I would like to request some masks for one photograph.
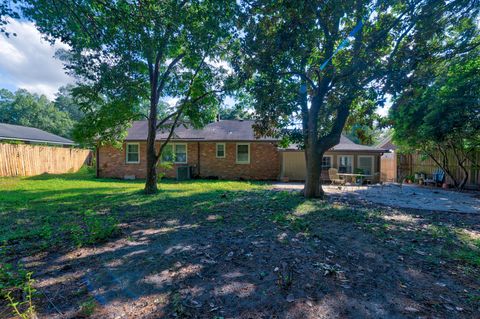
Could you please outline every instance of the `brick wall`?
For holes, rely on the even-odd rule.
[[[98,149],[98,156],[97,160],[98,170],[98,176],[101,177],[124,178],[126,176],[134,176],[137,178],[145,178],[146,174],[146,143],[140,143],[140,163],[136,164],[126,164],[125,147],[119,149],[109,146],[103,146]]]
[[[200,176],[204,177],[217,176],[222,179],[238,179],[275,180],[279,178],[280,170],[280,155],[275,144],[262,142],[250,143],[250,164],[236,164],[236,143],[226,143],[226,154],[225,158],[216,158],[216,143],[205,142],[200,144]]]
[[[278,179],[280,172],[280,155],[275,144],[264,142],[254,142],[250,143],[250,164],[240,164],[236,163],[236,142],[225,142],[226,147],[225,158],[216,158],[216,142],[187,142],[187,160],[188,164],[176,164],[170,169],[159,168],[159,172],[164,173],[166,177],[172,178],[176,177],[176,167],[188,165],[193,167],[193,173],[202,177],[217,177],[221,179],[240,179],[267,180],[274,180]],[[146,178],[146,142],[140,142],[140,163],[136,164],[126,164],[125,147],[121,149],[117,149],[110,146],[104,146],[99,149],[99,155],[98,164],[100,177],[124,178],[126,176],[135,176],[135,178]]]

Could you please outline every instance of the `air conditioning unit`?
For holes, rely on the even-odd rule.
[[[182,180],[186,180],[191,179],[191,171],[189,166],[179,166],[178,168],[177,166],[177,170],[176,174],[177,180],[181,181]]]

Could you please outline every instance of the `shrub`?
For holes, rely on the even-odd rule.
[[[12,309],[13,314],[17,317],[23,319],[28,319],[35,318],[35,311],[32,300],[33,296],[36,291],[33,287],[34,280],[31,277],[32,273],[27,271],[20,266],[17,270],[10,264],[0,264],[0,297],[5,299],[8,303],[8,304]]]

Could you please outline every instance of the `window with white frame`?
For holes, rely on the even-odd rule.
[[[338,172],[341,173],[352,173],[353,171],[353,156],[349,155],[345,155],[341,156],[338,156]]]
[[[328,169],[332,167],[332,156],[323,156],[322,161],[322,169]]]
[[[173,162],[174,159],[173,146],[172,144],[168,144],[163,147],[161,158],[162,162]]]
[[[126,146],[126,163],[132,164],[136,163],[135,164],[140,162],[139,147],[139,143],[127,143]]]
[[[245,144],[241,143],[238,143],[236,147],[236,162],[240,164],[249,164],[250,162],[250,144],[246,143]]]
[[[362,170],[363,170],[363,174],[370,175],[372,175],[373,171],[373,156],[358,156],[358,168]]]
[[[187,144],[174,144],[175,152],[175,163],[187,163]]]
[[[216,146],[216,157],[219,158],[225,158],[225,143],[217,143]]]
[[[187,144],[183,144],[175,143],[173,144],[167,144],[164,148],[162,152],[162,162],[186,163],[187,163]]]

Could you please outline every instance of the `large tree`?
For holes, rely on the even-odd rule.
[[[474,50],[468,54],[452,60],[440,61],[434,64],[423,65],[396,99],[390,111],[390,117],[393,123],[395,140],[403,148],[412,151],[417,151],[427,156],[443,169],[453,182],[455,187],[463,189],[469,177],[469,168],[466,164],[469,162],[478,169],[479,165],[475,157],[480,145],[480,50]],[[452,166],[460,168],[464,176],[458,180]]]
[[[27,0],[28,5],[24,9],[24,13],[33,20],[41,32],[53,39],[59,39],[70,46],[69,51],[61,54],[69,70],[82,80],[83,84],[74,91],[86,114],[85,120],[91,120],[90,136],[102,137],[106,133],[110,139],[116,135],[120,138],[129,122],[138,117],[142,105],[148,104],[148,114],[144,114],[148,120],[146,193],[155,193],[157,189],[157,165],[163,149],[176,128],[183,119],[188,120],[190,125],[201,126],[213,118],[220,99],[219,94],[224,92],[227,72],[219,61],[228,46],[236,4],[234,0],[219,1],[211,0],[141,0],[133,1],[123,0],[115,1],[93,0],[78,1],[70,0]],[[168,139],[156,147],[155,139],[159,130],[168,130]],[[160,102],[169,99],[170,104]]]
[[[244,18],[241,42],[243,60],[238,61],[238,70],[247,80],[248,88],[254,98],[257,117],[257,133],[262,134],[278,134],[278,128],[292,125],[291,119],[300,118],[306,155],[307,173],[304,193],[306,197],[323,197],[324,193],[320,185],[321,159],[324,153],[339,142],[342,131],[356,101],[368,90],[382,102],[381,91],[388,87],[392,91],[414,70],[416,62],[427,58],[436,52],[430,44],[442,40],[452,27],[466,19],[475,21],[480,7],[475,0],[429,1],[425,0],[381,1],[346,0],[342,1],[259,0],[244,2]]]
[[[84,116],[84,114],[80,108],[79,104],[72,95],[72,92],[74,88],[74,85],[70,84],[65,86],[60,87],[56,95],[54,102],[55,107],[59,110],[68,113],[71,119],[77,122],[81,120]]]
[[[0,89],[0,123],[5,123],[25,126],[38,128],[65,137],[70,137],[74,122],[68,113],[61,110],[45,96],[31,93],[24,89],[20,89],[13,93],[5,89]]]

